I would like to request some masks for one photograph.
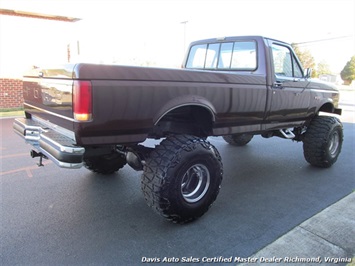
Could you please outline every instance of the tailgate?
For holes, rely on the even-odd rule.
[[[24,75],[23,84],[24,104],[25,112],[29,115],[34,115],[57,125],[71,130],[73,126],[72,92],[73,88],[73,73],[74,65],[66,65],[53,68],[34,69]]]

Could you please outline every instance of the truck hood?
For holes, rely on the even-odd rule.
[[[311,89],[318,89],[333,90],[338,91],[338,88],[334,84],[320,80],[320,79],[313,78],[309,80],[310,82],[308,86],[307,87]]]

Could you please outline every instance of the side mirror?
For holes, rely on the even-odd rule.
[[[309,68],[305,69],[305,76],[304,76],[306,79],[311,78],[312,72],[312,68]]]

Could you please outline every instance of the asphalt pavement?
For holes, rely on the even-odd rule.
[[[167,222],[147,207],[140,190],[140,174],[126,166],[116,174],[108,176],[97,175],[85,169],[73,170],[60,169],[47,160],[44,167],[36,167],[37,161],[29,157],[30,146],[24,144],[22,140],[12,132],[12,119],[0,119],[1,131],[0,155],[1,159],[0,187],[1,265],[123,265],[158,264],[162,265],[176,263],[188,265],[233,265],[253,258],[255,264],[330,265],[347,265],[355,253],[354,231],[355,203],[354,191],[355,187],[354,148],[355,124],[344,121],[344,146],[337,163],[328,169],[320,169],[309,166],[303,158],[302,144],[277,138],[265,139],[257,136],[246,147],[233,147],[225,143],[222,138],[208,138],[221,153],[224,165],[224,178],[220,194],[211,209],[198,221],[182,226]]]

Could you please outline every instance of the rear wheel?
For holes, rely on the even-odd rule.
[[[322,116],[318,116],[313,119],[306,132],[303,141],[304,156],[308,163],[312,164],[311,165],[324,168],[329,167],[336,162],[339,155],[341,151],[343,139],[343,128],[341,123],[338,119],[334,117]]]
[[[84,164],[86,168],[96,173],[105,174],[111,174],[117,171],[122,168],[123,168],[126,163],[126,159],[122,154],[118,153],[114,153],[110,154],[101,156],[95,156],[89,157],[84,159]]]
[[[231,135],[223,136],[223,139],[228,143],[235,146],[243,146],[247,144],[252,140],[253,136],[254,135],[246,134],[233,134],[235,135]]]
[[[150,155],[144,167],[144,172],[142,176],[142,190],[148,205],[150,206],[167,219],[177,223],[184,223],[192,221],[198,218],[204,214],[215,200],[219,192],[223,173],[221,158],[216,148],[207,141],[197,137],[186,135],[181,135],[177,136],[171,136],[161,142]]]

